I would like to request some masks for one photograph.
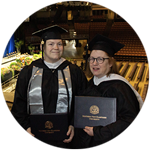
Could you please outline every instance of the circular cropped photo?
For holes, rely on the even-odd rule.
[[[15,31],[12,36],[8,38],[8,43],[4,51],[1,66],[1,85],[4,98],[13,116],[23,129],[35,138],[45,143],[59,148],[80,149],[93,147],[104,144],[116,137],[126,129],[132,123],[139,113],[145,100],[147,94],[149,81],[149,68],[147,56],[143,45],[137,34],[127,21],[115,12],[108,8],[101,5],[90,2],[82,1],[64,1],[47,6],[37,11],[25,19]]]

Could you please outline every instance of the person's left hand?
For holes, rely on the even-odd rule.
[[[72,141],[74,134],[74,128],[71,124],[68,129],[67,136],[71,135],[70,136],[69,139],[66,139],[62,142],[67,143],[68,143]]]
[[[90,136],[94,136],[93,127],[91,127],[85,126],[85,129],[82,129]]]

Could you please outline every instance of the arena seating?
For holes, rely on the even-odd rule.
[[[114,22],[112,26],[109,34],[109,38],[111,38],[125,45],[125,47],[117,53],[116,52],[117,59],[119,55],[120,57],[121,55],[120,60],[125,60],[129,59],[134,61],[147,61],[146,54],[146,53],[140,39],[136,33],[132,28],[127,22]],[[75,30],[77,33],[78,34],[89,34],[89,40],[90,40],[98,33],[102,35],[106,27],[107,22],[89,22],[87,23],[74,23]],[[127,57],[128,56],[130,57]],[[142,58],[139,58],[140,57]],[[133,59],[134,57],[134,60]]]
[[[62,23],[58,25],[66,29],[67,30],[69,30],[69,25],[66,23]]]
[[[148,88],[149,78],[149,74],[148,63],[142,62],[131,62],[117,61],[117,63],[120,75],[121,75],[127,79],[130,83],[138,92],[141,96],[143,100],[144,101],[146,97],[146,95]]]
[[[136,33],[130,25],[126,22],[114,22],[114,23],[111,29],[109,36],[110,38],[115,40],[125,45],[125,47],[115,55],[123,55],[127,56],[125,55],[132,56],[146,56],[146,53],[142,44],[141,41]]]
[[[90,25],[89,31],[89,35],[90,39],[88,40],[91,40],[97,33],[102,34],[106,26],[106,22],[91,22]]]
[[[142,98],[144,102],[145,100],[148,88],[148,84],[144,84],[144,90],[143,88]]]
[[[75,30],[77,33],[78,34],[89,34],[90,39],[96,35],[97,33],[102,34],[105,28],[106,24],[106,22],[89,22],[87,23],[74,23]]]
[[[75,30],[77,33],[78,34],[89,34],[89,29],[90,23],[74,23]]]

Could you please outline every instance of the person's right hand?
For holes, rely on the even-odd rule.
[[[31,133],[31,127],[29,127],[26,131],[33,136],[35,136],[35,135]]]

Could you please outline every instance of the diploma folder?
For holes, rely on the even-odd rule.
[[[79,128],[85,128],[85,126],[91,126],[89,127],[100,126],[105,126],[112,123],[116,121],[116,98],[99,97],[81,96],[76,96],[75,99],[75,106],[74,123],[74,127]]]
[[[49,114],[34,114],[30,115],[31,132],[35,135],[35,137],[43,141],[62,141],[67,138],[68,140],[66,133],[67,135],[68,127],[68,115],[63,113],[51,113]]]

